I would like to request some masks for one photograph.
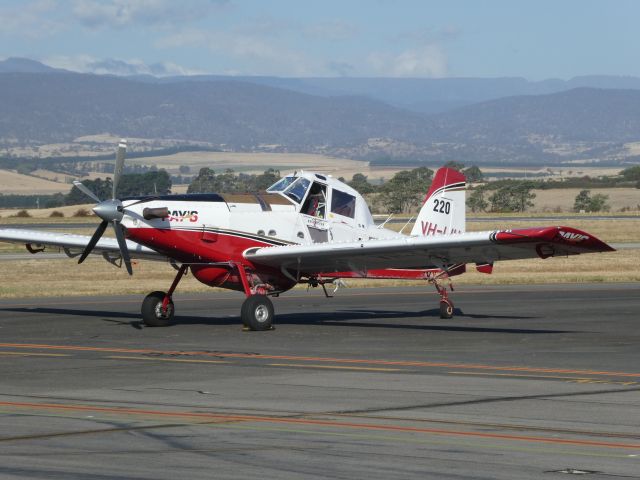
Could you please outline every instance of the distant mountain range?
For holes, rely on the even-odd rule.
[[[316,96],[328,97],[343,96],[364,96],[381,101],[390,105],[420,113],[434,114],[476,103],[510,96],[551,94],[576,88],[627,89],[640,90],[640,78],[628,76],[615,76],[597,75],[576,77],[568,80],[550,79],[539,81],[529,81],[520,77],[480,78],[374,78],[340,77],[331,78],[317,77],[300,78],[255,76],[231,76],[207,75],[156,77],[149,75],[130,75],[123,78],[152,83],[208,82],[215,81],[238,81],[279,88]],[[36,61],[24,58],[10,58],[0,62],[0,73],[39,73],[72,72],[51,67]]]
[[[304,78],[234,77],[209,76],[160,78],[150,77],[124,77],[70,73],[26,59],[10,59],[0,63],[0,146],[70,142],[80,136],[109,132],[120,136],[205,142],[234,150],[251,151],[269,148],[276,151],[317,152],[361,158],[384,163],[457,160],[467,163],[553,163],[577,159],[597,159],[620,163],[630,156],[623,143],[640,141],[640,79],[621,77],[581,77],[569,81],[553,80],[531,82],[518,78],[486,79]]]

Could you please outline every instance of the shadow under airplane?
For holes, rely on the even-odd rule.
[[[549,329],[486,327],[478,326],[417,324],[402,322],[408,319],[423,319],[430,322],[435,318],[439,319],[439,309],[435,309],[413,312],[394,310],[347,309],[330,312],[281,313],[276,318],[276,325],[342,326],[347,327],[380,328],[433,331],[522,334],[555,334],[578,333],[573,331]],[[0,309],[2,311],[88,317],[98,317],[104,321],[139,329],[144,328],[139,314],[134,313],[98,310],[43,307],[12,307]],[[178,315],[168,327],[195,324],[228,325],[240,325],[240,319],[236,317],[225,317],[221,318],[201,316]],[[459,309],[455,309],[456,320],[451,320],[452,324],[466,318],[475,320],[492,319],[525,320],[538,318],[529,316],[516,316],[465,314]],[[380,320],[395,320],[381,324]]]

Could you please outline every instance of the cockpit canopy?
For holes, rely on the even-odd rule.
[[[359,225],[370,225],[374,223],[366,203],[359,193],[344,183],[329,176],[311,172],[297,172],[284,177],[267,189],[268,193],[277,193],[285,197],[294,203],[298,212],[321,219],[351,219]]]
[[[311,184],[310,180],[304,177],[286,176],[280,180],[275,184],[267,189],[268,193],[282,192],[289,198],[299,204],[303,201]]]

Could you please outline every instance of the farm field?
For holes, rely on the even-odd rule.
[[[71,187],[70,185],[62,182],[57,182],[43,178],[39,178],[32,176],[19,174],[13,171],[5,170],[0,170],[0,193],[5,194],[18,194],[22,195],[41,194],[67,193]],[[63,179],[64,175],[60,174],[60,178]]]
[[[175,173],[182,164],[191,167],[191,174],[197,174],[200,168],[207,167],[219,172],[229,169],[239,172],[260,174],[269,168],[279,169],[283,175],[291,171],[300,170],[312,170],[349,179],[356,173],[361,173],[369,177],[372,182],[381,178],[389,178],[397,172],[408,167],[371,167],[368,162],[344,158],[333,157],[315,154],[279,153],[245,153],[223,152],[184,152],[172,155],[127,160],[130,164],[153,165]]]
[[[261,173],[268,168],[280,169],[281,174],[303,169],[314,170],[349,180],[355,173],[361,173],[367,176],[372,183],[391,178],[396,172],[412,167],[387,167],[371,166],[369,162],[312,154],[272,153],[194,152],[183,152],[173,155],[128,159],[128,164],[151,165],[166,169],[170,174],[178,174],[180,166],[187,165],[190,169],[190,175],[196,175],[201,167],[210,167],[218,173],[230,168],[239,173]],[[0,170],[0,194],[38,194],[67,193],[72,186],[65,182],[66,174],[45,170],[39,170],[33,173],[39,177],[18,174],[12,171]],[[534,190],[536,197],[531,213],[542,212],[571,212],[574,200],[580,189],[554,189],[552,190]],[[609,204],[613,213],[623,210],[640,211],[640,189],[630,188],[613,188],[609,189],[592,189],[592,194],[602,193],[609,196]],[[575,168],[571,167],[551,168],[555,178],[562,178],[558,173],[562,171],[562,177],[581,175],[613,175],[619,172],[620,168],[610,167],[590,167],[580,166]],[[494,174],[504,175],[509,173],[521,178],[523,173],[535,174],[549,172],[545,166],[537,169],[512,167],[481,167],[488,179]],[[189,185],[173,185],[172,193],[185,193]],[[109,174],[91,172],[85,179],[108,178]],[[12,214],[0,211],[0,217]],[[436,170],[436,164],[429,167]]]
[[[575,198],[582,189],[576,188],[568,189],[532,190],[537,195],[533,202],[535,206],[524,214],[554,212],[559,210],[562,212],[572,212]],[[611,206],[611,212],[618,212],[624,210],[640,211],[640,189],[632,188],[595,188],[590,190],[592,196],[596,194],[603,194],[609,196],[608,204]]]

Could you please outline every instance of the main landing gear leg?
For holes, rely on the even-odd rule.
[[[453,318],[454,307],[452,302],[449,297],[446,286],[441,285],[440,280],[437,278],[432,281],[440,297],[440,319],[449,319]],[[453,292],[453,288],[449,282],[450,287]]]
[[[245,267],[242,265],[236,265],[245,293],[246,298],[241,307],[241,318],[243,325],[243,330],[248,331],[256,331],[273,330],[274,307],[271,301],[264,292],[264,288],[251,288]]]
[[[144,324],[151,327],[166,326],[173,320],[175,311],[172,296],[179,282],[186,273],[188,269],[188,265],[181,265],[175,278],[168,292],[155,291],[146,296],[142,304],[141,311]]]

